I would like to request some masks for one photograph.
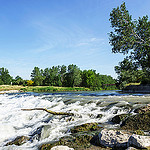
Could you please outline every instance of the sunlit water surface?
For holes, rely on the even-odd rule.
[[[113,116],[120,114],[129,113],[129,112],[133,113],[134,109],[145,105],[150,103],[150,95],[146,94],[122,94],[116,91],[102,91],[98,92],[79,92],[41,93],[25,93],[3,94],[0,95],[0,149],[9,150],[37,150],[39,146],[45,143],[52,141],[58,140],[59,138],[70,134],[70,129],[74,126],[80,125],[84,123],[97,122],[102,123],[102,126],[106,128],[115,128],[118,126],[111,124],[110,120]],[[50,114],[44,111],[39,110],[29,111],[21,111],[25,108],[46,108],[58,112],[70,112],[75,114],[75,116],[59,116]],[[20,146],[10,145],[12,146],[5,146],[8,142],[12,140],[19,136],[30,136],[30,141]],[[102,113],[102,117],[98,117],[101,115]]]

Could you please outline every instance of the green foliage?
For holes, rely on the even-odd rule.
[[[0,68],[0,82],[1,86],[2,84],[6,85],[10,85],[12,81],[12,77],[9,75],[9,71],[5,68],[1,67],[3,68]]]
[[[68,67],[68,71],[65,76],[65,85],[69,87],[80,86],[82,80],[81,77],[81,71],[77,66],[72,64],[73,65],[69,65]]]
[[[0,85],[7,84],[19,85],[28,86],[28,88],[25,87],[20,90],[26,91],[43,92],[62,91],[88,91],[89,89],[94,90],[112,90],[116,89],[115,83],[116,81],[110,76],[97,74],[95,70],[86,70],[82,71],[78,66],[72,64],[68,66],[68,67],[64,65],[60,66],[54,66],[51,68],[46,68],[43,70],[38,67],[34,67],[34,68],[31,73],[31,80],[23,80],[20,76],[16,76],[14,80],[9,74],[8,70],[4,68],[0,68]]]
[[[22,85],[26,82],[19,76],[16,76],[14,80],[13,78],[13,85]]]
[[[110,32],[110,43],[112,47],[112,52],[115,53],[120,53],[127,54],[127,56],[123,61],[119,63],[119,66],[116,66],[115,69],[119,76],[119,82],[127,82],[127,83],[139,80],[142,82],[143,80],[145,83],[145,77],[148,84],[149,82],[150,84],[150,77],[149,79],[150,69],[150,21],[148,20],[148,16],[143,16],[143,17],[133,21],[131,16],[126,8],[125,3],[123,3],[120,7],[114,8],[110,14],[110,19],[111,25],[114,30],[114,32]]]
[[[39,69],[41,68],[35,67],[34,68],[31,74],[31,78],[34,83],[34,85],[42,85],[43,81],[43,76],[42,75],[43,71],[41,70]]]
[[[72,91],[74,87],[76,92],[78,89],[75,88],[80,87],[84,87],[92,89],[90,90],[95,90],[110,89],[108,90],[116,89],[116,87],[115,85],[111,86],[110,85],[115,83],[116,82],[111,76],[103,75],[96,74],[96,71],[94,70],[86,70],[82,71],[78,66],[72,64],[67,67],[65,65],[59,66],[54,66],[51,68],[47,68],[43,70],[45,71],[40,71],[40,68],[36,67],[34,69],[31,74],[32,80],[34,81],[34,85],[52,86],[56,86],[61,87],[59,86],[67,87],[72,87],[71,90]],[[53,89],[50,89],[50,91],[53,91]],[[68,88],[66,89],[70,90]],[[48,89],[45,90],[48,91]]]
[[[120,87],[121,89],[125,87],[128,83],[141,83],[145,78],[145,72],[142,70],[138,70],[138,69],[134,63],[132,63],[132,61],[126,58],[121,62],[120,61],[119,66],[115,66],[115,70],[118,75],[119,75],[118,77],[118,81],[120,85]]]

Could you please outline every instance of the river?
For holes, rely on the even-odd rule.
[[[70,92],[48,93],[15,93],[1,94],[0,97],[0,149],[5,150],[37,150],[39,146],[45,143],[52,141],[58,140],[59,138],[70,134],[70,129],[74,126],[80,125],[86,123],[94,122],[98,122],[102,123],[102,126],[106,128],[117,128],[117,126],[112,124],[110,121],[112,117],[119,114],[123,114],[131,112],[133,113],[134,109],[145,105],[150,103],[150,94],[124,94],[117,91],[99,91],[97,92]],[[23,111],[20,109],[31,109],[34,108],[45,108],[53,111],[60,112],[70,112],[75,114],[75,116],[59,116],[50,114],[44,111],[39,110],[29,111]],[[30,140],[26,143],[21,146],[9,145],[11,146],[5,146],[8,142],[12,140],[19,136],[29,136]]]

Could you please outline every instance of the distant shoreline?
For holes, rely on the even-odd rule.
[[[79,87],[65,87],[49,86],[29,86],[13,85],[0,85],[0,91],[10,91],[11,94],[11,90],[13,94],[14,93],[13,90],[18,90],[18,92],[62,92],[66,91],[64,92],[75,91],[73,92],[80,91],[96,91],[98,90],[89,89],[91,88]],[[114,89],[110,89],[113,90],[117,90],[115,87]],[[103,90],[108,90],[106,89],[100,89]],[[5,93],[9,93],[7,92],[2,92]]]
[[[150,85],[130,85],[126,87],[125,87],[122,91],[126,93],[141,93],[150,94]]]

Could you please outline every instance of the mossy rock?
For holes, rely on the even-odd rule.
[[[148,105],[138,108],[133,111],[136,113],[142,113],[149,112],[150,110],[150,105],[148,103]]]
[[[120,124],[120,122],[126,119],[129,115],[127,114],[120,114],[122,115],[117,115],[112,118],[111,121],[116,124]]]
[[[67,146],[71,148],[74,148],[76,150],[83,150],[87,149],[92,150],[102,150],[103,148],[103,147],[96,145],[96,140],[98,140],[98,137],[86,134],[81,134],[83,135],[71,136],[63,137],[58,141],[52,144],[44,144],[38,149],[43,150],[50,150],[52,147],[60,145]],[[109,149],[105,148],[103,149],[107,150]]]
[[[138,135],[143,135],[144,136],[145,135],[144,131],[140,130],[135,130],[134,133]]]
[[[148,130],[149,132],[150,128],[150,111],[145,111],[147,112],[140,114],[142,113],[140,113],[136,115],[130,116],[122,123],[121,128],[121,129],[126,130],[134,130],[132,131],[139,130],[143,130],[147,131]]]
[[[101,129],[101,128],[98,123],[85,123],[87,124],[78,125],[80,126],[75,126],[75,127],[71,129],[71,133],[85,132],[88,131],[95,131]]]
[[[7,143],[6,146],[10,145],[14,145],[12,144],[20,146],[21,145],[25,143],[29,140],[29,137],[23,136],[21,136],[16,138],[12,141]]]

